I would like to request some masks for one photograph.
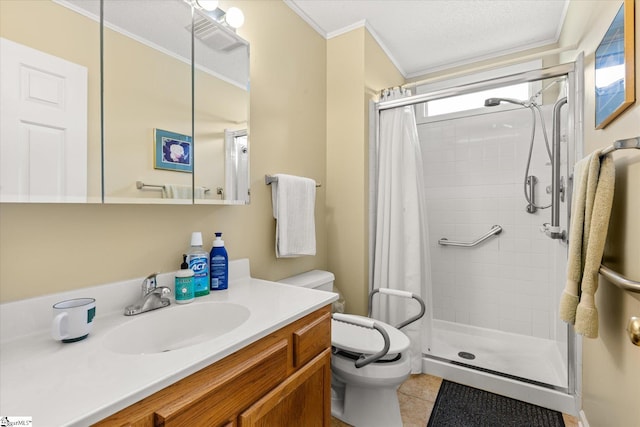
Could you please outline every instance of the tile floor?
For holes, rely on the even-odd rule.
[[[407,381],[405,381],[398,390],[398,394],[402,418],[404,427],[426,427],[430,415],[443,378],[432,376],[425,374],[412,375]],[[563,416],[566,427],[578,427],[578,422],[576,418],[563,413]],[[349,425],[334,418],[331,419],[331,427],[349,427]],[[356,426],[359,427],[367,427],[365,426]]]

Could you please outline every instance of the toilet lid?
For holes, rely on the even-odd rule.
[[[344,350],[356,353],[367,354],[374,354],[381,350],[384,346],[384,340],[381,334],[376,330],[350,324],[332,319],[332,346]],[[392,326],[380,321],[375,322],[383,327],[389,336],[390,340],[390,346],[388,354],[395,354],[400,353],[408,349],[410,345],[410,340],[404,333]],[[352,315],[348,315],[349,317],[366,319],[370,319],[362,316]]]

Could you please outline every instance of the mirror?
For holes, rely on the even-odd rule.
[[[24,0],[22,1],[0,1],[0,64],[1,69],[0,108],[0,202],[100,203],[102,199],[101,178],[100,92],[100,32],[99,23],[52,1]]]
[[[63,146],[59,137],[30,129],[23,131],[38,154],[26,170],[38,171],[47,166],[60,176],[43,178],[16,172],[9,178],[28,188],[46,187],[49,183],[86,183],[86,196],[59,196],[21,195],[12,190],[9,198],[2,189],[2,201],[57,201],[118,203],[205,204],[245,204],[249,202],[249,122],[249,44],[206,12],[194,9],[185,0],[104,0],[103,14],[104,22],[102,45],[103,96],[100,100],[100,0],[26,0],[18,2],[1,2],[2,14],[1,36],[85,67],[87,94],[79,97],[86,105],[86,117],[67,121],[80,124],[80,139],[86,147],[68,150],[76,155],[68,161],[53,149],[43,147],[52,139],[55,147]],[[39,103],[51,103],[55,88],[39,85],[32,90]],[[71,169],[69,165],[84,166],[86,177]],[[0,189],[6,188],[5,170],[13,170],[4,166]],[[15,152],[16,146],[3,147],[2,154]],[[19,128],[5,138],[4,125],[2,140],[11,140]],[[44,79],[31,77],[31,81],[40,82]]]
[[[236,168],[244,174],[241,178],[226,166],[233,166],[226,158],[233,153],[225,149],[225,133],[243,131],[248,135],[249,87],[249,44],[205,12],[195,8],[183,0],[143,0],[129,1],[105,0],[103,12],[104,25],[103,42],[104,90],[104,159],[105,203],[248,204],[248,194],[241,197],[227,189],[238,187],[238,181],[248,183],[248,168]]]
[[[225,26],[220,25],[200,10],[194,8],[194,135],[195,163],[194,186],[196,195],[204,193],[206,197],[196,197],[193,201],[197,204],[217,203],[221,200],[235,204],[249,204],[249,126],[248,122],[249,102],[249,44]]]

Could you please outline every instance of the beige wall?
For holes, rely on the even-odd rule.
[[[344,294],[349,313],[367,314],[368,276],[368,108],[369,101],[380,89],[405,83],[401,75],[366,29],[362,27],[328,40],[327,45],[327,195],[328,267],[336,276],[336,285]]]
[[[271,189],[264,184],[264,174],[278,172],[309,176],[325,184],[326,180],[326,41],[280,1],[242,1],[240,5],[247,18],[239,33],[251,43],[251,204],[247,206],[183,206],[0,204],[0,301],[8,301],[147,275],[155,271],[167,272],[178,268],[192,231],[202,231],[209,247],[215,231],[222,231],[231,259],[250,257],[254,277],[275,279],[316,268],[327,269],[325,189],[319,189],[316,204],[317,256],[277,260],[274,254],[274,220],[271,214]],[[13,2],[0,1],[0,16],[5,18],[5,7]],[[37,7],[46,7],[44,2],[34,1]],[[4,18],[0,26],[5,31]]]
[[[360,28],[328,40],[327,45],[327,226],[329,246],[328,257],[328,267],[336,276],[336,285],[345,296],[347,312],[362,314],[366,312],[367,270],[367,255],[366,236],[367,231],[365,194],[367,190],[365,182],[366,168],[363,97],[364,81],[364,28]]]
[[[583,409],[590,427],[625,426],[638,425],[638,397],[640,393],[640,348],[631,344],[625,333],[625,329],[630,316],[640,316],[640,295],[623,291],[601,278],[597,298],[597,306],[599,310],[599,339],[583,339]],[[622,2],[618,1],[571,1],[561,38],[561,45],[579,44],[579,50],[585,53],[584,153],[589,153],[598,148],[608,146],[617,139],[640,136],[640,102],[636,102],[603,130],[595,130],[594,107],[594,54],[597,47]],[[616,187],[613,210],[605,252],[605,263],[626,276],[635,280],[640,280],[640,188],[640,156],[637,151],[614,153],[616,168]],[[640,94],[637,88],[640,81],[640,39],[638,30],[640,21],[640,6],[636,0],[635,8],[636,36],[635,59],[636,100]]]

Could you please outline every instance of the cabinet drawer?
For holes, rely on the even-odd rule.
[[[331,314],[326,311],[322,316],[293,332],[293,359],[294,367],[298,368],[302,366],[312,359],[323,350],[331,346]]]
[[[225,372],[221,372],[219,377],[213,378],[205,384],[185,384],[184,390],[175,390],[175,399],[169,403],[155,411],[155,426],[213,426],[226,424],[233,415],[249,405],[281,382],[286,378],[287,340],[281,340],[274,345]]]

